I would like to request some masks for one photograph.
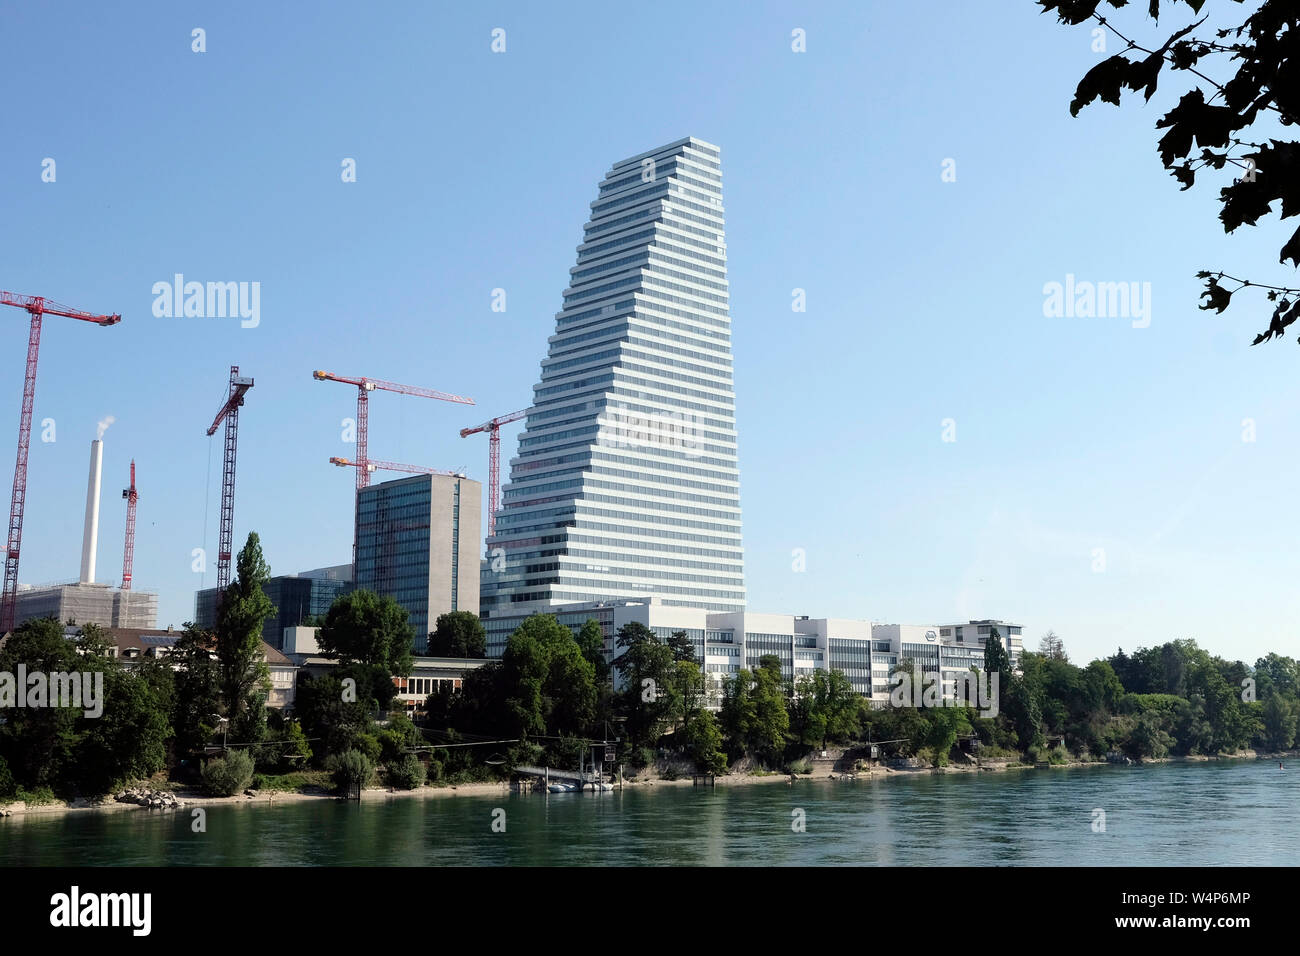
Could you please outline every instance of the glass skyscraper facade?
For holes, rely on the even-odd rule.
[[[614,164],[598,188],[531,406],[482,569],[480,610],[485,618],[515,614],[529,606],[653,597],[666,605],[724,611],[742,610],[745,603],[724,220],[718,148],[689,137]]]
[[[481,484],[460,476],[421,475],[372,485],[358,491],[355,586],[394,598],[408,613],[415,636],[415,654],[426,654],[429,634],[438,615],[457,610],[476,610],[478,602],[478,543],[480,531]]]
[[[263,586],[263,590],[277,611],[266,618],[263,625],[262,641],[277,649],[283,649],[283,629],[301,625],[310,618],[323,617],[338,596],[352,590],[351,581],[341,578],[314,577],[309,574],[270,577]],[[207,588],[196,593],[195,625],[201,629],[210,630],[216,626],[216,588]]]

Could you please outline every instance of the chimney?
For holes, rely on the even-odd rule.
[[[102,459],[102,441],[98,439],[92,441],[88,481],[80,579],[81,583],[93,583],[95,579]]]

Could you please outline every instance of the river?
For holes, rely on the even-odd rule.
[[[628,865],[1105,865],[1295,865],[1300,859],[1295,833],[1300,801],[1300,763],[1282,772],[1270,761],[1227,761],[1122,767],[1112,766],[980,774],[910,775],[901,779],[820,780],[743,786],[634,788],[606,794],[486,795],[429,799],[368,797],[361,805],[325,800],[254,806],[208,806],[205,833],[192,832],[189,810],[171,813],[136,811],[19,817],[0,820],[0,866],[39,865],[409,866]]]

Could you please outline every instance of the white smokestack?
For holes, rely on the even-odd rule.
[[[93,583],[95,579],[102,459],[102,441],[98,439],[92,441],[89,471],[80,580],[84,583]]]

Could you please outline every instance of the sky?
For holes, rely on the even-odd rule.
[[[661,3],[259,4],[6,5],[0,30],[24,56],[0,58],[0,97],[8,131],[0,148],[0,288],[124,317],[111,329],[51,316],[42,337],[19,580],[36,585],[78,576],[89,442],[106,415],[98,577],[119,581],[129,461],[137,461],[136,588],[159,592],[160,626],[191,620],[195,589],[215,584],[215,562],[192,571],[194,548],[216,554],[222,444],[204,433],[222,401],[231,364],[256,380],[240,418],[234,539],[258,532],[273,573],[291,573],[350,560],[354,474],[327,461],[354,454],[342,422],[355,414],[355,389],[312,379],[313,369],[419,385],[475,398],[476,408],[381,392],[370,400],[370,456],[487,475],[487,437],[459,438],[459,429],[528,405],[597,184],[613,162],[691,134],[722,148],[749,609],[925,625],[994,617],[1023,625],[1027,647],[1052,628],[1076,661],[1186,637],[1231,660],[1300,652],[1300,592],[1293,586],[1300,517],[1283,496],[1300,448],[1294,342],[1248,347],[1267,315],[1243,301],[1223,316],[1197,310],[1200,268],[1292,281],[1276,255],[1290,229],[1274,217],[1227,237],[1218,221],[1217,183],[1182,192],[1156,158],[1154,124],[1183,90],[1167,81],[1150,102],[1067,111],[1078,78],[1101,57],[1087,28],[1067,28],[1026,0],[995,2]],[[260,283],[259,319],[154,316],[154,283],[185,280]],[[1149,324],[1132,317],[1045,316],[1046,285],[1066,278],[1149,287]],[[0,308],[0,423],[16,441],[28,316]],[[1156,27],[1133,5],[1113,18],[1146,39],[1186,24],[1180,12]],[[503,429],[503,465],[516,452],[518,425]],[[492,311],[493,289],[505,289],[505,312]]]

